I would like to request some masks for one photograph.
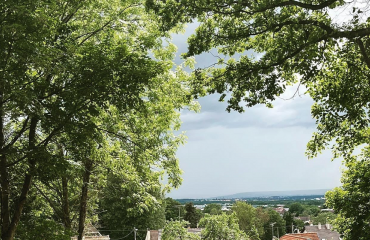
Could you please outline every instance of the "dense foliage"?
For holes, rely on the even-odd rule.
[[[304,212],[304,207],[299,203],[294,203],[290,205],[289,208],[289,212],[295,215],[296,216],[298,216]]]
[[[160,229],[164,227],[165,223],[165,204],[158,184],[157,189],[154,188],[145,193],[141,193],[137,186],[132,186],[132,184],[127,184],[124,179],[118,176],[109,175],[107,180],[107,184],[100,193],[99,202],[99,222],[104,234],[108,235],[112,238],[118,238],[122,236],[122,232],[118,232],[117,230],[129,230],[136,228],[141,230],[150,229]],[[149,197],[154,197],[156,201],[148,201],[146,194]]]
[[[187,227],[189,224],[189,222],[183,221],[168,221],[165,226],[163,230],[162,237],[160,237],[164,240],[199,240],[202,238],[196,234],[189,233],[187,229]]]
[[[168,196],[165,200],[165,204],[166,206],[165,210],[166,220],[170,221],[171,220],[177,220],[179,221],[184,218],[185,210],[184,211],[184,206],[179,202],[169,197]]]
[[[204,209],[203,212],[204,214],[217,215],[222,213],[222,206],[220,204],[214,203],[210,203],[212,204],[207,204]]]
[[[199,210],[195,208],[192,202],[188,202],[190,203],[185,204],[184,209],[185,207],[185,211],[184,220],[189,222],[191,228],[195,228],[198,227],[199,220],[200,220],[202,216],[202,212]]]
[[[169,34],[159,30],[156,15],[146,13],[141,1],[94,0],[90,1],[41,1],[1,1],[0,6],[1,18],[0,47],[0,146],[1,240],[11,240],[15,238],[32,239],[35,229],[44,230],[38,235],[56,239],[72,232],[82,239],[86,223],[96,223],[99,205],[100,191],[111,184],[110,174],[116,175],[122,182],[115,185],[131,194],[126,198],[127,210],[134,209],[139,213],[149,211],[152,206],[159,206],[158,196],[162,197],[165,192],[181,183],[180,171],[175,153],[178,146],[184,142],[184,136],[172,133],[180,127],[179,110],[186,107],[195,108],[186,86],[187,76],[180,68],[175,74],[171,72],[174,47],[170,43],[167,48],[162,47]],[[166,173],[169,183],[164,186],[160,180]],[[101,207],[112,198],[118,197],[113,194],[102,201]]]
[[[219,215],[204,215],[206,216],[200,220],[199,227],[203,228],[202,233],[202,239],[211,240],[226,240],[230,239],[239,240],[247,240],[249,239],[245,233],[239,229],[238,220],[235,214],[228,215],[224,213]]]
[[[343,233],[345,239],[356,239],[360,240],[367,239],[370,233],[369,223],[370,225],[370,184],[369,186],[370,178],[370,159],[369,150],[367,147],[358,157],[352,157],[350,161],[347,161],[346,165],[348,169],[344,171],[342,178],[342,187],[338,187],[326,194],[327,200],[327,205],[335,210],[338,215],[334,222],[335,225],[341,233]]]
[[[264,223],[268,218],[269,217],[264,215],[263,211],[259,211],[249,204],[245,203],[247,202],[238,201],[232,206],[232,210],[235,214],[236,218],[237,217],[240,229],[246,233],[249,234],[252,230],[257,229],[257,230],[261,236],[264,232],[263,225]],[[264,218],[264,221],[260,221],[260,220]]]

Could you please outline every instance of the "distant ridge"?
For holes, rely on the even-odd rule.
[[[246,198],[266,197],[279,196],[304,196],[321,195],[325,195],[325,193],[332,189],[317,189],[315,190],[303,190],[283,191],[275,191],[255,192],[246,192],[223,196],[217,197],[215,198],[221,199],[225,199]]]

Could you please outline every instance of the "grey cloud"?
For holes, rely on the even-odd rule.
[[[313,102],[309,96],[298,97],[290,100],[283,100],[279,99],[275,101],[274,108],[270,109],[263,106],[256,106],[251,108],[247,108],[244,113],[231,112],[229,113],[225,111],[228,103],[222,102],[218,102],[218,95],[210,95],[199,100],[202,107],[201,113],[183,112],[181,117],[183,122],[182,130],[206,129],[211,127],[220,126],[228,128],[264,127],[267,128],[283,128],[296,126],[313,128],[315,125],[315,120],[311,118],[310,109]]]
[[[183,111],[182,116],[183,123],[182,130],[189,131],[187,130],[204,129],[217,126],[229,128],[262,127],[274,128],[298,126],[305,127],[313,127],[315,123],[310,114],[310,108],[313,102],[308,96],[298,97],[288,101],[278,99],[274,102],[275,108],[269,109],[264,106],[256,106],[252,108],[247,108],[243,115],[236,112],[226,113],[227,102],[218,102],[220,94],[214,94],[202,98],[198,100],[202,108],[200,113],[196,114],[191,112]],[[200,23],[195,22],[187,25],[185,34],[178,34],[173,36],[173,43],[178,46],[178,53],[175,60],[176,64],[181,64],[183,60],[180,58],[180,54],[187,51],[187,45],[186,40],[195,30]],[[217,52],[214,48],[210,53],[205,53],[195,57],[197,62],[196,67],[207,67],[217,61]],[[289,98],[294,94],[296,87],[290,87],[281,98]],[[300,91],[305,92],[304,89]]]

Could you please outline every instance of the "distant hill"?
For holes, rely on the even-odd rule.
[[[240,193],[229,195],[217,197],[219,199],[225,199],[246,198],[266,197],[279,196],[306,196],[319,195],[323,195],[328,191],[332,189],[317,189],[315,190],[304,190],[284,191],[276,191],[256,192],[248,192]]]

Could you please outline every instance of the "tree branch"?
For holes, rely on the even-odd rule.
[[[28,116],[23,123],[23,125],[21,129],[12,140],[11,142],[2,148],[0,149],[0,153],[2,153],[8,149],[9,149],[9,147],[13,145],[28,128],[27,129],[27,125],[29,120],[29,116]]]
[[[63,219],[63,217],[62,213],[51,200],[49,197],[47,197],[45,193],[34,183],[35,188],[38,190],[38,191],[49,204],[54,211],[59,217],[61,219]]]
[[[361,39],[357,39],[356,42],[358,45],[360,49],[360,51],[364,58],[364,61],[369,69],[370,69],[370,61],[369,57],[366,52],[366,50],[363,43]]]
[[[62,23],[66,24],[67,23],[68,23],[77,12],[83,5],[81,4],[78,6],[77,6],[75,10],[71,13],[62,19]]]
[[[251,14],[262,12],[266,11],[267,10],[273,9],[281,7],[290,6],[295,6],[300,7],[305,9],[314,10],[318,10],[323,9],[338,1],[339,0],[329,0],[318,5],[316,5],[304,3],[297,1],[292,0],[290,1],[284,1],[275,3],[259,9],[257,9],[251,12]],[[241,3],[245,6],[250,7],[250,4],[248,3]]]
[[[83,35],[78,36],[75,40],[76,40],[82,37],[87,35],[87,37],[83,39],[79,45],[81,45],[89,39],[95,35],[102,31],[115,20],[114,18],[108,21],[101,27],[97,29],[92,32],[83,34]],[[120,11],[117,15],[118,16],[128,9],[135,6],[139,6],[136,4],[132,4],[128,6]]]

